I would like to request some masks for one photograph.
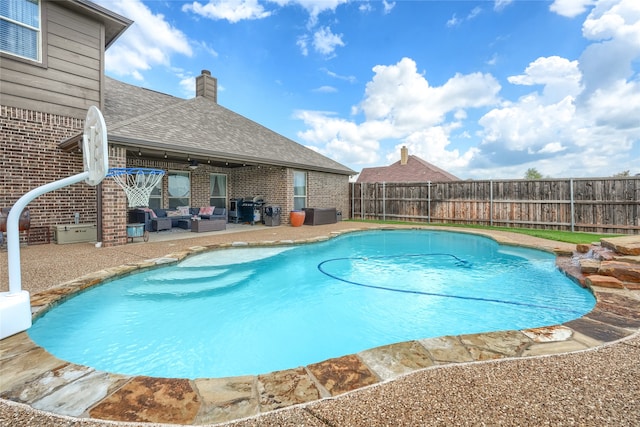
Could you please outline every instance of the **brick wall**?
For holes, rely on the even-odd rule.
[[[80,153],[65,153],[57,147],[62,140],[82,132],[84,120],[5,106],[0,106],[0,207],[11,207],[18,199],[29,191],[48,183],[83,172],[83,161]],[[74,213],[80,213],[80,223],[96,223],[96,189],[82,182],[47,193],[36,198],[27,206],[31,216],[31,227],[47,227],[57,224],[68,224],[74,222]]]
[[[101,183],[102,209],[102,244],[106,247],[127,244],[127,238],[126,225],[128,221],[128,204],[125,192],[119,184],[111,178],[105,178]],[[117,147],[109,146],[109,167],[126,167],[126,150],[121,147]]]
[[[331,174],[319,172],[308,172],[307,177],[307,207],[328,208],[335,208],[342,213],[343,220],[349,218],[349,176]]]

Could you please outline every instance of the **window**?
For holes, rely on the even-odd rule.
[[[37,61],[41,61],[41,49],[40,4],[39,0],[3,0],[0,4],[0,51]]]
[[[190,206],[190,176],[189,172],[175,171],[169,171],[168,176],[168,200],[170,209],[174,209],[180,206]]]
[[[213,206],[223,208],[227,208],[227,176],[223,174],[210,174],[210,206]]]
[[[152,190],[150,194],[149,203],[149,207],[153,209],[162,208],[162,195],[163,181],[161,178],[156,185]]]
[[[307,194],[306,187],[307,176],[306,172],[295,171],[293,176],[294,180],[294,210],[300,210],[306,207],[306,198]]]

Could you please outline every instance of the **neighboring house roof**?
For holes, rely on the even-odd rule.
[[[387,182],[432,182],[455,181],[460,180],[457,177],[418,157],[413,155],[409,155],[406,164],[402,164],[401,160],[388,166],[383,167],[363,168],[356,182],[362,183]]]
[[[190,99],[183,99],[124,83],[107,77],[105,83],[105,107],[103,112],[108,132],[108,138],[111,143],[119,143],[144,149],[167,150],[207,158],[225,159],[232,162],[274,165],[352,175],[356,172],[327,157],[316,152],[218,104],[209,98],[200,96]]]

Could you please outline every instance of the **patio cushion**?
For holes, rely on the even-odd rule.
[[[215,207],[211,206],[207,206],[205,207],[201,207],[199,210],[199,215],[212,215],[214,211]]]

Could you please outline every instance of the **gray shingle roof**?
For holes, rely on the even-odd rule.
[[[205,97],[183,99],[131,85],[107,78],[104,115],[107,126],[109,141],[175,151],[224,159],[323,171],[347,175],[356,174],[351,169],[222,106]]]
[[[383,167],[363,168],[357,180],[358,183],[393,182],[432,182],[455,181],[460,180],[457,177],[418,157],[413,155],[409,155],[406,165],[402,165],[400,161],[388,166]]]

